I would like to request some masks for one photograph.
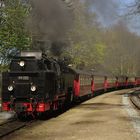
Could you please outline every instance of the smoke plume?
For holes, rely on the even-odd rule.
[[[70,28],[71,28],[73,20],[72,17],[73,17],[72,13],[72,9],[71,11],[67,6],[65,2],[61,0],[31,0],[32,10],[31,18],[30,19],[29,24],[30,29],[31,29],[34,36],[41,36],[41,39],[44,40],[56,41],[63,40]]]

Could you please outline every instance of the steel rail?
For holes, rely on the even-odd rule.
[[[130,95],[130,101],[134,104],[136,108],[140,109],[140,94],[136,94],[138,95],[135,94],[134,95]]]
[[[0,138],[4,137],[16,131],[29,125],[35,121],[23,122],[17,120],[13,120],[15,121],[11,121],[1,124],[0,125]]]

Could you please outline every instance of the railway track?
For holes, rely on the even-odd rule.
[[[130,99],[133,104],[139,109],[140,109],[140,90],[138,90],[134,91],[130,96]]]
[[[9,120],[11,121],[7,121],[0,124],[0,138],[1,138],[10,134],[20,129],[30,125],[30,124],[34,122],[35,121],[23,122],[16,120]]]
[[[5,120],[7,121],[0,122],[0,127],[10,122],[16,121],[18,119],[14,118],[13,119]]]

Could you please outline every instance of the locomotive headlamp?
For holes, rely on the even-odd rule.
[[[13,91],[14,87],[11,85],[8,86],[8,91]]]
[[[20,61],[19,64],[21,67],[25,66],[25,62],[24,61]]]
[[[36,86],[34,85],[31,86],[31,90],[32,92],[36,91]]]

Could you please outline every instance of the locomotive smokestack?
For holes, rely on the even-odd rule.
[[[67,46],[67,44],[63,42],[56,41],[52,43],[51,49],[50,49],[54,56],[60,57],[58,56],[60,56]]]

